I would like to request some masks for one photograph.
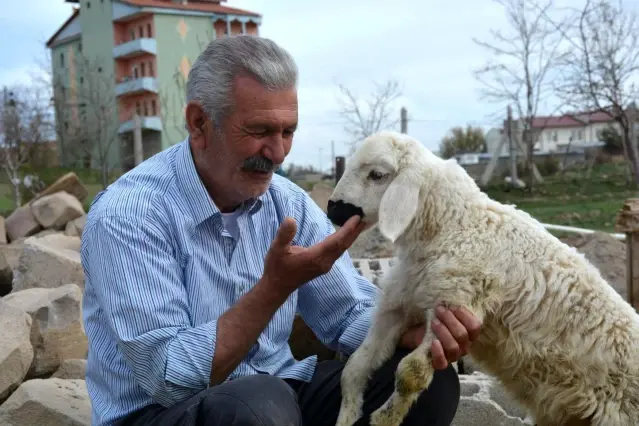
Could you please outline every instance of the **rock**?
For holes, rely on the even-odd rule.
[[[86,373],[86,360],[82,359],[68,359],[63,361],[57,371],[51,376],[52,378],[69,379],[73,379],[84,380]]]
[[[56,378],[48,379],[34,379],[23,383],[0,408],[0,425],[7,426],[91,426],[91,406],[85,382],[81,380],[65,380]]]
[[[0,298],[8,294],[12,291],[12,286],[13,274],[11,266],[7,260],[6,252],[3,249],[0,253]]]
[[[17,266],[14,270],[13,292],[34,288],[55,288],[66,284],[75,283],[84,289],[84,275],[79,252],[62,248],[54,248],[35,239],[26,243],[20,255]]]
[[[32,323],[31,317],[21,310],[7,304],[0,299],[0,401],[4,400],[14,389],[20,385],[26,376],[32,362],[34,353],[30,340],[30,335]],[[0,425],[5,424],[0,421]]]
[[[30,237],[25,240],[26,243],[33,241],[37,239],[36,243],[37,242],[48,246],[55,249],[65,249],[74,251],[80,253],[81,238],[77,236],[69,236],[63,233],[58,232],[54,232],[40,237],[36,236]]]
[[[26,237],[35,234],[43,228],[35,218],[29,205],[25,205],[14,210],[5,220],[6,233],[10,241],[14,241],[20,238]]]
[[[65,230],[65,234],[69,236],[81,236],[83,232],[86,221],[87,216],[84,215],[71,221],[67,224]]]
[[[517,405],[490,377],[482,373],[476,373],[469,375],[460,375],[461,396],[459,405],[452,426],[522,426],[532,424],[526,417],[526,411]],[[496,401],[491,397],[497,396]]]
[[[85,214],[82,203],[74,196],[64,191],[60,191],[49,195],[42,196],[31,203],[31,210],[33,215],[39,224],[45,228],[53,228],[58,229],[65,226],[68,222],[77,218]]]
[[[37,377],[56,371],[64,360],[84,357],[88,349],[88,343],[83,329],[81,312],[82,292],[81,288],[75,284],[68,284],[55,288],[32,288],[12,293],[4,298],[3,302],[29,314],[32,319],[30,338],[34,353],[33,363],[28,373],[28,377]]]
[[[88,191],[84,185],[80,181],[76,174],[72,172],[70,172],[58,178],[58,179],[39,194],[38,198],[55,193],[60,191],[64,191],[76,197],[81,202],[85,200],[88,195]]]
[[[0,244],[7,244],[8,240],[7,241],[7,236],[5,224],[5,218],[2,216],[0,216]]]

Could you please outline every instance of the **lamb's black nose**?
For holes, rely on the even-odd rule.
[[[341,200],[335,201],[329,200],[327,207],[327,216],[335,225],[342,226],[353,216],[358,215],[361,217],[364,217],[363,209],[350,203],[345,203]]]

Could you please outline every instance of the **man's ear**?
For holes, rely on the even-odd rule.
[[[401,172],[391,183],[385,192],[380,203],[378,227],[382,235],[392,242],[395,242],[399,236],[403,234],[411,222],[415,217],[418,209],[420,186],[419,182],[405,172]]]
[[[207,116],[198,101],[193,101],[188,103],[185,109],[185,115],[186,125],[192,142],[199,148],[204,148],[206,142],[205,137],[206,133],[205,128],[207,121]]]

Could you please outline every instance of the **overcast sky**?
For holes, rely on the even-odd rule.
[[[436,150],[440,140],[451,126],[470,124],[483,126],[487,129],[496,124],[497,106],[482,100],[479,95],[480,84],[473,77],[472,70],[482,65],[486,58],[485,52],[473,43],[472,37],[487,39],[491,28],[504,28],[507,22],[501,6],[490,0],[429,1],[425,0],[326,0],[320,1],[260,0],[227,0],[226,5],[255,11],[264,15],[260,35],[273,39],[291,52],[297,60],[300,71],[300,125],[287,161],[329,168],[331,140],[335,141],[336,155],[347,154],[347,138],[338,111],[336,82],[343,83],[364,98],[373,90],[373,81],[383,82],[389,79],[397,79],[402,86],[403,96],[396,107],[405,106],[409,114],[408,132],[419,139],[429,148]],[[72,6],[61,0],[28,0],[32,11],[26,14],[23,8],[5,8],[0,18],[1,34],[0,41],[0,86],[26,81],[44,55],[44,41],[51,36],[70,14]],[[563,3],[579,4],[580,0],[564,0]],[[626,0],[636,8],[639,0]]]

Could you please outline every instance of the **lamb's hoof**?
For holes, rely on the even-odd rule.
[[[341,409],[335,426],[351,426],[362,416],[356,410],[350,409]]]
[[[370,417],[370,426],[399,426],[403,419],[397,417],[396,413],[390,409],[381,407],[372,413]]]

